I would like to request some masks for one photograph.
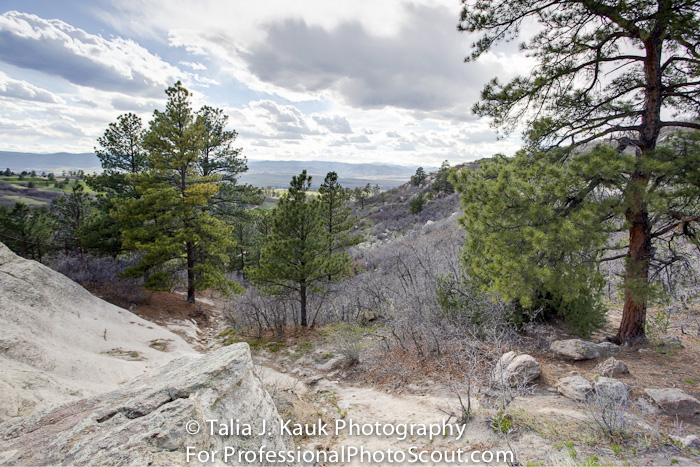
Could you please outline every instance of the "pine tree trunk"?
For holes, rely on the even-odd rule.
[[[307,320],[307,289],[305,284],[301,284],[300,289],[300,294],[301,316],[301,327],[308,327]]]
[[[647,183],[643,177],[633,177],[632,185],[631,205],[626,215],[626,219],[630,223],[629,236],[629,248],[626,267],[625,282],[625,299],[620,326],[616,338],[619,343],[645,342],[645,326],[649,270],[652,247],[651,226],[648,213],[643,201],[642,187]]]
[[[195,264],[194,249],[194,245],[189,242],[186,243],[187,259],[187,277],[188,281],[187,302],[193,304],[195,303],[195,295],[196,291],[195,284],[195,274],[194,270]]]

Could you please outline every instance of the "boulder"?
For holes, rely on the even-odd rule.
[[[65,276],[37,262],[17,256],[4,245],[0,245],[0,345],[0,421],[26,416],[35,411],[69,401],[115,390],[121,384],[157,368],[176,358],[197,353],[181,337],[128,311],[101,300]]]
[[[686,416],[691,416],[696,413],[700,413],[700,401],[684,392],[683,390],[676,388],[666,388],[662,389],[644,389],[645,393],[649,395],[665,412],[671,415]]]
[[[693,435],[689,435],[681,439],[681,443],[682,443],[684,447],[692,449],[700,449],[700,438],[697,436]]]
[[[602,376],[597,378],[594,384],[594,390],[597,396],[607,399],[622,401],[627,399],[629,390],[626,384],[613,378],[612,378]]]
[[[683,346],[681,340],[678,336],[667,334],[668,335],[663,335],[658,338],[658,345],[675,348],[682,348]]]
[[[550,349],[559,356],[576,360],[586,360],[593,359],[615,355],[619,352],[619,347],[609,342],[604,342],[598,344],[578,339],[569,339],[567,340],[560,340],[552,342]]]
[[[564,396],[570,399],[583,402],[589,397],[593,390],[592,385],[584,378],[578,375],[574,375],[560,379],[557,384],[557,391]]]
[[[25,418],[0,424],[0,451],[8,457],[4,463],[11,465],[186,465],[187,446],[193,451],[218,451],[217,463],[222,464],[226,448],[240,450],[256,450],[263,446],[268,450],[287,450],[292,442],[280,433],[280,417],[270,396],[255,373],[247,343],[238,343],[199,357],[185,357],[172,361],[149,375],[135,380],[111,393],[71,402],[35,413]],[[260,436],[264,424],[267,432]]]
[[[541,369],[539,364],[532,356],[525,354],[517,354],[512,351],[502,355],[492,373],[491,377],[493,382],[498,386],[506,385],[513,386],[528,384],[541,375]]]
[[[618,360],[613,357],[611,357],[606,360],[597,366],[594,371],[606,377],[612,377],[620,375],[629,373],[629,370],[625,362]]]

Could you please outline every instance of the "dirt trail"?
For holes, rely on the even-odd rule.
[[[397,452],[404,452],[407,464],[411,457],[425,451],[426,465],[458,465],[469,463],[468,457],[472,451],[501,450],[510,451],[506,443],[488,427],[488,422],[482,417],[475,418],[460,433],[457,427],[442,410],[456,405],[456,400],[429,395],[409,394],[392,394],[370,387],[362,387],[322,379],[310,386],[293,376],[266,366],[260,368],[260,374],[268,388],[274,392],[292,394],[292,400],[302,401],[296,404],[297,410],[304,411],[303,405],[310,415],[302,421],[312,424],[320,418],[328,424],[329,435],[313,436],[301,441],[302,449],[319,449],[339,452],[354,448],[385,456],[391,451],[393,456],[401,456]],[[429,455],[434,451],[442,451],[447,460],[459,455],[458,450],[463,451],[464,462],[432,462]],[[360,459],[359,453],[356,458],[337,464],[351,466],[367,465],[367,458]],[[495,460],[482,465],[509,465]],[[384,462],[370,462],[374,464],[390,464],[385,457]]]

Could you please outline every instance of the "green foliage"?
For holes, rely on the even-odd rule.
[[[123,234],[125,247],[143,252],[140,263],[124,272],[130,276],[146,276],[145,286],[154,289],[165,289],[177,283],[177,272],[186,271],[189,302],[194,303],[197,289],[214,288],[226,293],[239,290],[239,286],[225,276],[230,254],[235,244],[230,226],[211,214],[211,203],[219,192],[223,179],[230,175],[223,166],[234,166],[218,160],[217,166],[225,175],[212,173],[212,151],[204,155],[205,146],[211,151],[211,141],[208,137],[207,127],[191,109],[189,92],[178,82],[166,91],[169,99],[164,112],[155,111],[147,133],[143,137],[144,147],[148,152],[147,162],[148,170],[142,173],[129,175],[129,180],[135,187],[136,197],[125,200],[117,209],[117,218],[125,227]],[[236,154],[223,151],[215,154],[224,158],[235,158]],[[204,165],[208,166],[208,174],[204,175]]]
[[[436,178],[431,187],[431,192],[450,194],[454,193],[454,187],[449,179],[450,169],[449,161],[445,160],[438,171]]]
[[[426,178],[427,176],[423,168],[424,167],[418,167],[415,174],[411,177],[411,182],[414,186],[418,186],[422,184],[422,183]]]
[[[143,138],[144,132],[141,119],[132,112],[118,116],[117,122],[109,124],[102,137],[97,139],[101,149],[95,148],[95,152],[101,162],[102,167],[108,174],[119,173],[138,173],[146,168],[146,155],[143,145]]]
[[[368,182],[365,187],[357,187],[353,189],[352,194],[355,200],[360,203],[360,208],[364,210],[365,203],[372,193],[371,185]]]
[[[685,260],[677,247],[682,241],[698,242],[694,226],[700,219],[697,176],[693,181],[687,175],[697,173],[681,144],[665,142],[667,128],[687,128],[700,130],[700,107],[697,98],[700,63],[697,46],[700,41],[700,19],[696,3],[681,0],[632,2],[517,0],[512,1],[470,2],[462,0],[463,7],[459,29],[479,35],[467,60],[475,60],[501,41],[515,40],[523,24],[537,23],[538,32],[520,46],[535,62],[528,76],[519,76],[504,84],[495,78],[483,88],[480,102],[472,108],[476,114],[490,117],[494,126],[507,133],[524,124],[526,140],[532,150],[570,145],[571,150],[610,138],[618,149],[610,149],[598,166],[589,165],[589,171],[571,179],[573,185],[587,184],[581,198],[590,198],[592,193],[618,199],[623,210],[609,213],[627,233],[629,243],[616,248],[616,252],[627,248],[623,316],[616,340],[620,342],[643,340],[646,308],[652,298],[650,282],[663,269]],[[594,172],[599,169],[606,175],[598,177]],[[682,149],[667,153],[665,148]],[[617,166],[620,170],[614,173],[609,168]],[[688,171],[676,170],[685,165]],[[532,183],[543,180],[537,176]]]
[[[578,156],[577,162],[558,166],[552,163],[552,156],[547,154],[533,156],[521,151],[512,161],[501,157],[483,164],[479,172],[464,170],[452,179],[461,195],[465,214],[459,221],[467,233],[462,256],[467,275],[484,289],[498,293],[505,300],[516,300],[528,314],[540,308],[561,315],[575,332],[586,335],[602,323],[603,310],[598,299],[603,280],[596,268],[599,252],[607,240],[605,221],[607,201],[599,203],[594,199],[581,199],[574,204],[567,201],[577,198],[586,187],[583,183],[576,184],[576,173],[598,163],[588,155]]]
[[[329,172],[325,178],[319,189],[319,196],[321,215],[321,220],[327,235],[327,247],[328,255],[332,255],[337,252],[341,252],[351,246],[359,243],[361,239],[359,236],[353,236],[350,231],[357,219],[351,215],[351,210],[347,203],[348,198],[347,193],[338,182],[338,175],[334,172]],[[332,280],[331,275],[328,280]]]
[[[490,423],[490,427],[494,430],[493,431],[499,434],[506,435],[514,428],[513,419],[511,415],[502,410],[494,416]]]
[[[291,293],[297,294],[300,305],[300,326],[310,325],[307,315],[307,300],[309,294],[323,289],[325,280],[329,277],[338,278],[348,273],[351,260],[346,253],[337,251],[329,252],[328,248],[332,240],[325,228],[321,210],[322,204],[321,200],[308,198],[307,193],[311,185],[311,179],[304,170],[300,175],[293,177],[287,193],[280,199],[277,209],[273,211],[269,233],[265,238],[258,267],[247,269],[250,280],[268,293],[279,295]]]
[[[0,206],[0,241],[17,254],[27,258],[41,261],[44,254],[49,251],[51,238],[52,228],[51,218],[47,209],[43,208],[31,209],[24,203],[16,203],[12,209],[5,206]]]
[[[409,210],[411,214],[416,214],[421,213],[427,201],[425,195],[421,192],[409,201]]]
[[[70,191],[53,200],[51,204],[51,209],[53,221],[55,228],[54,240],[58,245],[63,247],[67,251],[77,251],[79,254],[83,252],[82,237],[84,230],[90,216],[94,213],[95,207],[95,203],[88,193],[85,192],[84,185],[77,181],[70,186]]]

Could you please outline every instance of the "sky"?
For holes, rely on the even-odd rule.
[[[512,154],[519,148],[519,135],[498,136],[485,118],[479,118],[470,111],[484,85],[495,76],[503,81],[528,72],[531,65],[518,51],[517,44],[503,44],[474,62],[464,63],[474,38],[456,30],[462,4],[457,0],[355,0],[339,3],[326,0],[117,0],[0,0],[0,151],[91,153],[108,124],[124,113],[135,112],[147,123],[155,110],[165,109],[165,89],[179,80],[193,93],[193,107],[208,105],[222,109],[229,117],[229,128],[238,131],[237,144],[250,160],[318,160],[436,166],[447,159],[452,165],[499,153]]]

